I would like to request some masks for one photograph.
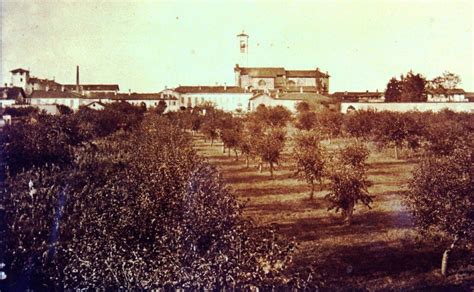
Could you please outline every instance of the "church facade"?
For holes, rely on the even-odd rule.
[[[296,91],[302,88],[311,88],[315,91],[321,94],[327,94],[329,91],[329,74],[321,72],[318,67],[314,70],[287,70],[282,67],[241,67],[237,64],[234,69],[235,75],[235,85],[250,91],[258,90],[259,91],[271,91],[275,90],[284,91]]]

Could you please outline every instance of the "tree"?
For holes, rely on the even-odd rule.
[[[300,102],[296,104],[296,108],[297,112],[301,114],[302,113],[310,111],[310,106],[307,102],[303,101],[301,102]]]
[[[280,127],[285,127],[287,123],[291,120],[292,115],[290,111],[285,107],[281,106],[274,106],[276,107],[272,107],[268,108],[267,121],[267,122],[269,126]]]
[[[351,225],[353,214],[356,204],[360,202],[370,208],[372,201],[372,196],[367,192],[372,183],[367,179],[365,163],[362,159],[366,150],[361,150],[362,146],[356,145],[350,145],[345,149],[341,150],[338,154],[336,161],[332,163],[332,166],[329,170],[328,176],[330,181],[330,192],[325,198],[329,201],[330,205],[327,211],[334,209],[337,213],[340,209],[346,225]]]
[[[155,107],[155,112],[159,115],[161,115],[166,111],[167,107],[167,105],[165,101],[164,100],[160,100],[156,108]]]
[[[296,120],[295,127],[301,130],[306,130],[308,131],[314,128],[317,122],[317,116],[315,112],[307,111],[303,112],[302,112],[297,115]]]
[[[281,128],[269,128],[259,133],[259,137],[256,137],[255,145],[256,153],[262,161],[268,163],[271,177],[273,180],[274,165],[279,163],[283,149],[284,149],[286,137],[286,131]]]
[[[278,238],[272,230],[257,227],[243,217],[241,208],[214,168],[199,158],[191,146],[189,137],[165,119],[150,114],[139,128],[131,132],[118,132],[108,137],[96,140],[95,144],[75,149],[73,163],[69,165],[35,167],[7,179],[1,198],[6,211],[7,237],[7,262],[12,283],[21,279],[30,279],[37,284],[25,283],[26,288],[46,287],[60,290],[90,288],[115,289],[150,289],[154,288],[215,289],[226,287],[246,290],[249,283],[262,285],[283,283],[282,271],[290,261],[291,243]]]
[[[420,74],[414,74],[411,70],[405,77],[402,81],[402,90],[401,94],[400,101],[405,102],[426,102],[427,98],[426,91],[426,86],[427,82],[425,78]]]
[[[461,242],[465,240],[473,240],[474,220],[474,187],[472,161],[472,149],[466,148],[458,148],[448,155],[431,154],[423,158],[413,172],[413,177],[409,184],[409,191],[405,193],[405,203],[411,211],[417,226],[423,234],[430,236],[440,233],[450,240],[451,244],[447,247],[443,255],[441,269],[443,275],[447,275],[449,253]]]
[[[402,82],[398,80],[394,77],[390,79],[390,80],[385,91],[385,101],[388,102],[397,102],[401,101],[402,89]]]
[[[435,94],[441,95],[445,97],[450,101],[453,95],[452,90],[457,88],[458,84],[461,83],[461,78],[457,75],[451,72],[445,71],[442,76],[437,77],[432,80],[428,83],[428,87],[431,92]]]
[[[65,105],[59,104],[57,104],[56,107],[57,107],[59,112],[61,115],[65,115],[72,114],[73,112],[73,110],[69,107]]]
[[[294,137],[295,144],[293,150],[293,155],[296,165],[295,175],[300,179],[305,181],[311,186],[310,199],[313,199],[315,186],[315,182],[319,182],[321,191],[322,187],[322,180],[324,173],[325,161],[322,148],[320,144],[320,138],[318,133],[314,131],[310,132],[301,132]]]

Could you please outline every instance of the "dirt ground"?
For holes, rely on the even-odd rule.
[[[309,188],[303,181],[299,181],[293,177],[288,153],[284,154],[283,162],[277,168],[274,181],[270,179],[268,168],[259,173],[254,162],[247,168],[243,157],[236,161],[234,156],[229,157],[222,152],[222,144],[216,143],[212,146],[199,137],[195,137],[194,143],[196,150],[212,164],[218,167],[224,179],[235,193],[238,199],[246,204],[245,214],[261,225],[275,225],[282,236],[294,239],[299,244],[294,256],[294,263],[290,270],[306,278],[311,274],[312,278],[323,282],[322,286],[330,290],[419,290],[442,291],[450,290],[474,291],[474,264],[472,251],[458,251],[451,255],[451,274],[445,279],[439,273],[443,245],[430,242],[422,238],[416,233],[409,213],[401,202],[401,193],[405,190],[414,162],[407,160],[395,160],[389,151],[372,151],[369,160],[369,178],[374,184],[369,190],[374,199],[371,210],[364,206],[356,207],[353,225],[343,226],[340,214],[327,211],[327,204],[323,197],[328,191],[323,185],[323,190],[316,193],[314,200],[309,200]],[[325,142],[329,148],[336,148],[344,141],[333,141],[330,145]]]

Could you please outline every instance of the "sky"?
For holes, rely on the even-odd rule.
[[[429,1],[425,0],[411,1],[347,1],[151,1],[7,1],[1,0],[1,45],[0,58],[2,83],[10,82],[10,70],[21,67],[30,70],[30,74],[36,77],[54,79],[60,83],[75,83],[76,64],[80,66],[81,83],[118,83],[122,92],[159,92],[166,86],[234,84],[234,65],[241,60],[237,35],[244,30],[249,36],[248,66],[268,66],[292,69],[319,69],[330,74],[330,92],[347,91],[384,90],[389,79],[412,70],[431,79],[447,71],[459,74],[463,82],[459,85],[467,91],[474,91],[474,1]]]

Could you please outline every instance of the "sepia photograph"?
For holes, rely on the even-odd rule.
[[[0,0],[0,291],[474,291],[474,0],[115,0]]]

